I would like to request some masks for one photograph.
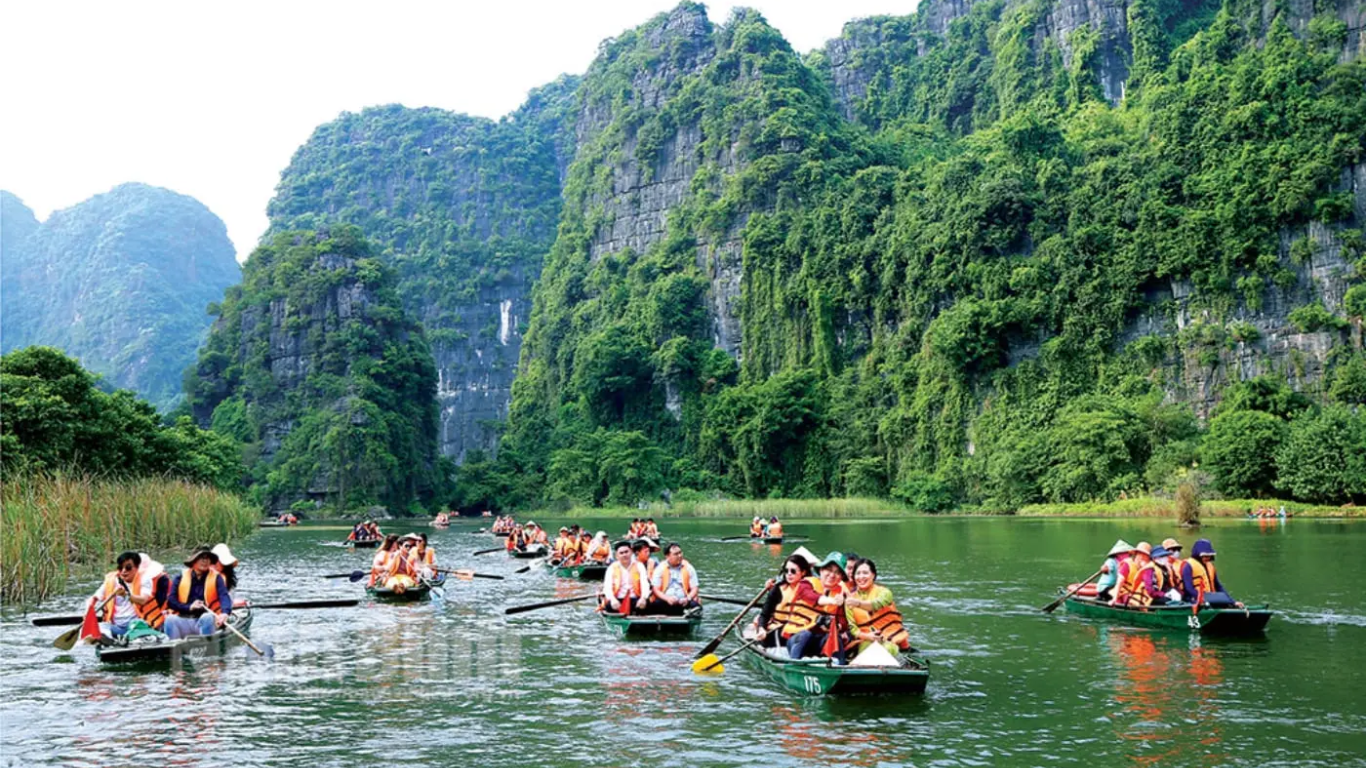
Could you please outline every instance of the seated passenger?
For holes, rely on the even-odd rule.
[[[699,605],[698,597],[699,585],[695,569],[683,556],[681,546],[677,543],[670,543],[667,548],[666,560],[655,567],[651,580],[652,596],[649,607],[651,613],[670,615],[681,615],[689,608]]]
[[[620,540],[614,547],[616,559],[608,568],[604,578],[599,609],[627,615],[634,613],[643,613],[648,604],[650,590],[648,577],[644,571],[644,567],[633,555],[630,542]]]
[[[901,614],[897,609],[890,589],[876,583],[877,569],[873,561],[863,559],[854,568],[855,589],[845,598],[845,606],[851,634],[857,643],[856,652],[860,652],[874,642],[880,643],[889,652],[894,654],[910,648],[909,636],[904,628]]]
[[[1133,549],[1132,545],[1120,539],[1111,547],[1101,568],[1101,575],[1097,583],[1096,601],[1111,601],[1114,596],[1114,590],[1118,583],[1122,563],[1126,560]]]
[[[195,635],[211,635],[226,622],[232,610],[232,601],[224,578],[212,569],[219,559],[209,548],[199,547],[185,561],[186,569],[171,583],[166,606],[169,614],[165,619],[164,630],[172,640]]]
[[[1218,578],[1214,563],[1216,553],[1209,539],[1199,539],[1193,545],[1190,558],[1183,561],[1181,568],[1183,582],[1181,590],[1189,602],[1214,607],[1245,607],[1242,602],[1234,600],[1227,592]]]

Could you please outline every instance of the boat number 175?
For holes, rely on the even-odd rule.
[[[820,695],[823,691],[820,679],[812,676],[803,676],[804,686],[807,693]]]
[[[1192,614],[1188,618],[1188,626],[1193,629],[1197,630],[1201,628],[1201,623],[1197,615]]]

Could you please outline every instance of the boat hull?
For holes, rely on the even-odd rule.
[[[654,615],[632,616],[622,616],[603,612],[601,616],[604,623],[614,636],[623,639],[643,639],[647,640],[662,639],[689,638],[695,636],[701,627],[702,617],[702,609],[699,605],[680,616],[658,616]]]
[[[1262,634],[1273,613],[1264,606],[1250,607],[1246,609],[1205,607],[1194,613],[1189,605],[1174,607],[1155,607],[1145,610],[1116,607],[1089,599],[1073,597],[1065,601],[1066,611],[1080,616],[1120,622],[1133,626],[1167,630],[1195,632],[1208,635],[1241,636]]]
[[[559,566],[553,568],[553,574],[559,578],[576,579],[586,581],[599,581],[605,576],[608,566],[605,564],[587,563],[570,566]]]
[[[929,679],[929,663],[913,657],[902,657],[900,667],[854,667],[833,665],[828,658],[797,660],[777,658],[754,646],[747,648],[746,657],[771,677],[791,691],[810,696],[886,694],[890,695],[917,696],[924,693]]]
[[[427,599],[430,595],[433,587],[440,587],[444,582],[444,577],[438,580],[420,583],[413,587],[407,589],[401,593],[381,587],[367,587],[366,592],[374,600],[378,602],[395,603],[408,603],[421,601]]]
[[[357,549],[377,548],[383,539],[377,538],[374,539],[360,539],[348,541],[349,545]]]
[[[178,640],[168,640],[152,643],[134,643],[127,646],[105,646],[96,648],[96,657],[103,663],[109,664],[156,663],[171,663],[183,658],[186,654],[207,655],[221,654],[240,642],[236,635],[224,628],[212,635],[191,637]],[[253,618],[251,608],[234,608],[233,617],[233,626],[243,633],[249,633]]]
[[[508,551],[509,556],[515,559],[531,559],[542,558],[549,554],[549,549],[542,544],[524,549],[516,549]]]

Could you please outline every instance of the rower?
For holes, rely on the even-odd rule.
[[[1130,544],[1119,538],[1108,553],[1101,569],[1101,575],[1097,583],[1097,591],[1096,600],[1101,601],[1107,601],[1113,598],[1113,592],[1119,581],[1121,567],[1121,563],[1128,558],[1133,548]]]
[[[186,568],[170,586],[166,607],[169,613],[165,618],[164,631],[172,640],[197,635],[211,635],[226,622],[232,610],[232,601],[224,577],[212,569],[218,562],[218,556],[208,547],[198,547],[184,562]]]
[[[775,648],[786,642],[793,634],[815,623],[817,616],[814,605],[818,596],[812,583],[811,564],[799,554],[792,554],[785,560],[782,572],[782,583],[775,585],[771,578],[766,586],[770,592],[760,613],[751,626],[748,636],[758,638],[765,647]],[[797,596],[807,591],[811,592],[806,601],[798,601]]]
[[[649,580],[643,565],[633,557],[631,543],[624,540],[616,543],[613,548],[616,559],[608,568],[604,578],[599,610],[607,610],[624,615],[634,612],[643,612],[648,604],[649,592]]]
[[[1190,602],[1211,607],[1245,607],[1242,602],[1234,600],[1226,591],[1219,579],[1214,564],[1216,553],[1209,539],[1199,539],[1193,545],[1190,558],[1184,560],[1181,569],[1183,582],[1182,591]]]
[[[762,520],[759,516],[755,516],[751,522],[750,533],[750,538],[759,538],[763,536],[764,524]]]
[[[637,559],[644,568],[647,577],[653,577],[655,569],[659,566],[659,562],[651,553],[660,550],[659,546],[654,540],[647,537],[643,537],[632,543],[632,548]]]
[[[134,621],[140,619],[154,629],[162,628],[165,615],[163,609],[169,584],[163,569],[152,569],[154,561],[146,560],[137,552],[128,551],[120,554],[116,560],[116,570],[107,574],[101,587],[92,598],[97,606],[110,595],[116,595],[113,601],[105,605],[99,620],[101,634],[115,638],[125,635]]]
[[[846,614],[853,637],[858,643],[858,652],[875,642],[880,643],[892,655],[910,648],[909,636],[903,625],[901,613],[897,609],[890,589],[876,583],[877,569],[874,561],[863,559],[853,566],[855,588],[845,599]]]
[[[652,599],[649,604],[649,613],[669,615],[680,615],[690,608],[699,605],[698,597],[699,585],[695,569],[683,556],[681,545],[673,541],[666,548],[666,560],[655,568],[651,580]]]

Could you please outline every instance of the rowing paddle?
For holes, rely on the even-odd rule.
[[[706,656],[713,653],[719,646],[725,635],[733,629],[753,607],[761,599],[767,594],[769,588],[765,587],[755,597],[750,603],[746,605],[744,610],[739,613],[723,631],[705,646],[696,654],[695,659],[701,659]]]
[[[494,547],[496,548],[491,548],[477,551],[472,554],[475,556],[502,551],[506,548],[504,547]]]
[[[542,563],[547,557],[537,558],[527,565],[515,570],[514,574],[521,574],[530,571],[533,566]]]
[[[761,537],[749,536],[729,536],[723,537],[720,540],[724,542],[730,541],[734,541],[750,539],[756,539]]]
[[[70,651],[79,639],[82,632],[85,616],[82,616],[77,622],[78,626],[65,632],[53,641],[53,646],[64,651]],[[109,595],[94,608],[87,611],[87,615],[95,615],[117,596],[116,592]]]
[[[761,641],[761,637],[744,642],[740,647],[724,656],[719,658],[713,657],[710,659],[704,657],[696,661],[692,666],[693,671],[700,674],[715,670],[716,673],[724,673],[724,668],[721,663],[729,659],[749,647]]]
[[[330,600],[305,601],[261,604],[249,603],[247,607],[254,609],[308,609],[350,607],[360,604],[360,599],[334,599]]]
[[[1041,610],[1046,613],[1051,613],[1068,598],[1080,591],[1083,586],[1100,576],[1104,569],[1103,568],[1094,573],[1072,590],[1043,608]]]
[[[752,606],[753,603],[746,603],[745,601],[738,599],[714,596],[699,595],[699,599],[715,602],[740,606]]]
[[[268,653],[255,644],[244,634],[230,623],[225,621],[222,626],[230,631],[234,634],[243,642],[260,656],[274,658],[274,651],[273,646],[267,644]]]
[[[471,580],[474,578],[478,578],[498,580],[502,580],[506,577],[499,575],[478,573],[467,569],[452,570],[452,569],[435,568],[434,570],[439,573],[443,573],[455,576],[463,580]]]
[[[596,598],[598,594],[594,593],[578,597],[563,599],[542,603],[512,607],[505,609],[505,614],[509,615],[526,612],[543,608],[577,602]]]

